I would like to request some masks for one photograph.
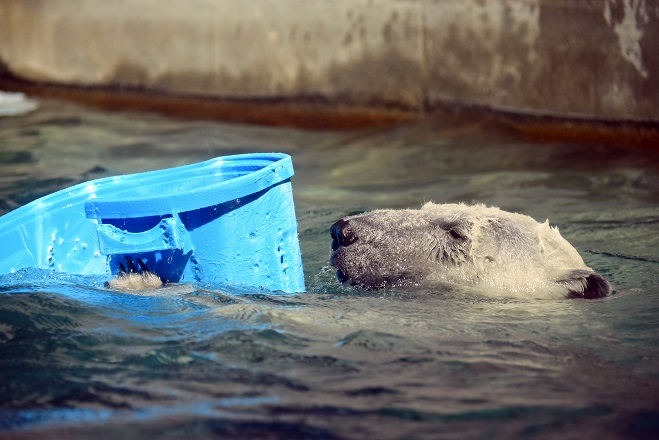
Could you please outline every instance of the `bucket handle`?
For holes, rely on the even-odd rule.
[[[185,229],[178,218],[174,217],[163,218],[155,227],[143,232],[128,232],[109,224],[98,224],[97,229],[99,240],[100,252],[105,255],[135,253],[156,251],[174,249],[183,249],[185,233]]]

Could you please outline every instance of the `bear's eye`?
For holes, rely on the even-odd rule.
[[[454,229],[450,229],[447,231],[452,238],[457,240],[461,240],[465,238],[459,233],[459,232]]]

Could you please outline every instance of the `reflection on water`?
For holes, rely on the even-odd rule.
[[[4,213],[35,198],[86,179],[175,166],[228,154],[261,151],[281,151],[292,154],[296,172],[293,182],[308,293],[289,297],[219,291],[203,286],[171,286],[152,294],[128,294],[104,290],[102,279],[28,270],[0,277],[0,434],[22,437],[94,437],[368,438],[415,438],[608,437],[646,438],[658,436],[658,365],[659,156],[651,151],[598,145],[542,144],[529,142],[486,122],[436,118],[385,129],[332,132],[315,132],[168,119],[155,115],[104,112],[46,100],[37,111],[19,118],[0,119],[0,212]],[[338,285],[329,264],[329,225],[344,215],[382,207],[418,207],[425,202],[481,202],[551,221],[582,254],[587,264],[609,278],[618,293],[597,301],[487,299],[455,291],[397,290],[366,292]]]

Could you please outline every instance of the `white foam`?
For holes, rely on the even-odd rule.
[[[31,99],[27,98],[24,94],[20,93],[4,92],[0,91],[0,116],[19,116],[30,112],[38,108],[38,103]]]

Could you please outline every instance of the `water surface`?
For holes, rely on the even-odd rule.
[[[278,150],[292,155],[296,172],[293,184],[308,293],[296,295],[241,294],[194,285],[172,286],[151,294],[128,294],[105,290],[102,279],[30,270],[0,277],[0,437],[25,438],[282,438],[659,438],[659,154],[626,146],[533,143],[486,121],[436,117],[395,127],[349,131],[310,131],[171,119],[152,114],[107,112],[55,101],[43,101],[40,110],[22,117],[0,119],[0,214],[53,191],[92,178],[176,166],[227,154]],[[617,294],[600,300],[493,299],[456,292],[418,289],[368,292],[338,285],[329,264],[329,226],[341,216],[377,208],[416,208],[426,202],[480,202],[551,221],[580,252],[587,264],[612,281]]]

